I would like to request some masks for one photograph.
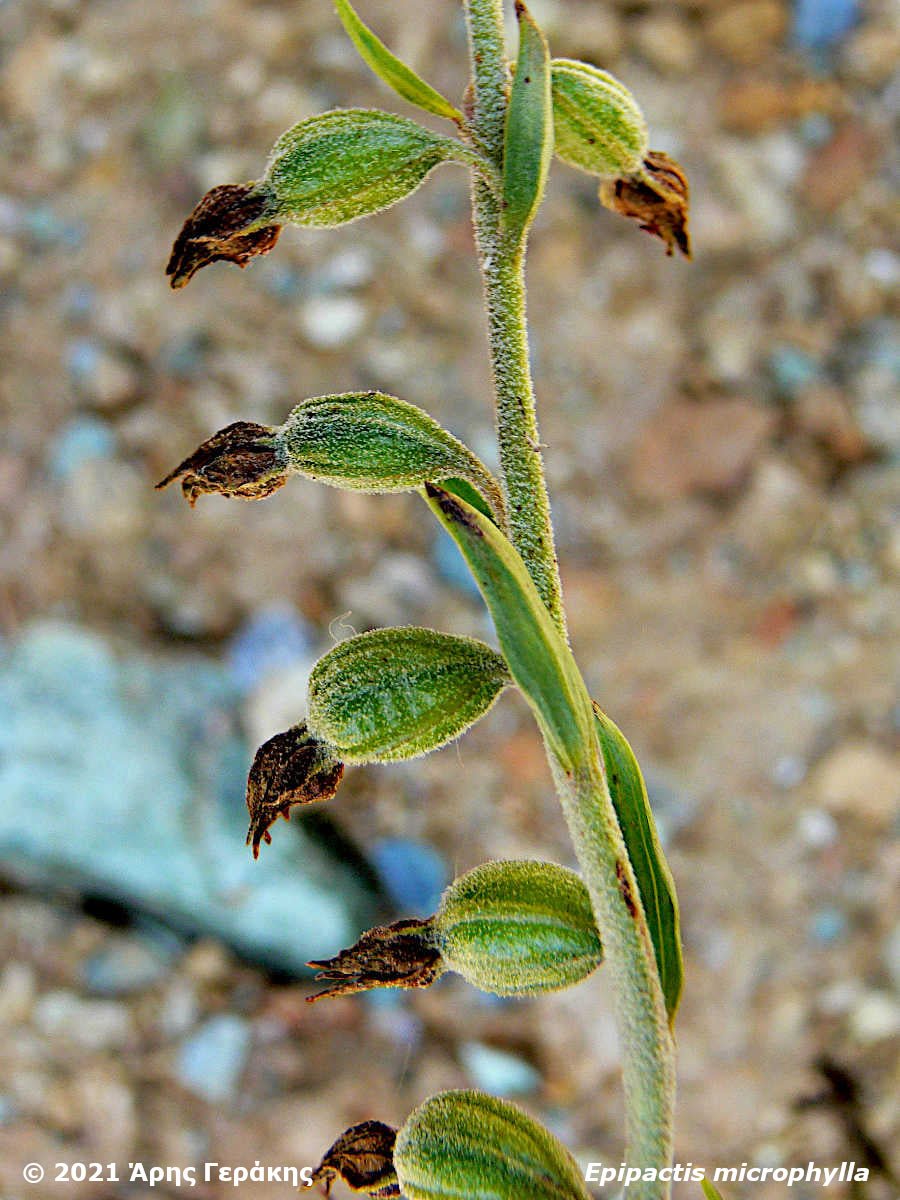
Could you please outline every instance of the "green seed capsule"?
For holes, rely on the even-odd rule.
[[[630,175],[639,170],[648,148],[646,124],[642,113],[630,91],[609,73],[582,62],[556,58],[552,63],[552,92],[556,156],[565,162],[588,173],[606,178],[617,178]]]
[[[578,1165],[562,1144],[547,1130],[513,1104],[473,1091],[451,1091],[431,1097],[412,1113],[397,1135],[392,1159],[402,1195],[409,1200],[537,1200],[589,1200]]]
[[[495,861],[484,864],[455,880],[444,894],[436,916],[426,920],[407,920],[366,931],[354,945],[331,958],[308,963],[319,971],[315,978],[326,986],[309,1000],[350,994],[373,988],[417,988],[429,986],[446,970],[456,971],[478,988],[500,995],[518,995],[557,990],[582,982],[602,961],[602,950],[586,888],[575,873],[556,864],[533,861]]]
[[[445,745],[486,713],[510,679],[504,659],[488,646],[475,640],[415,627],[375,630],[343,641],[318,662],[309,677],[308,726],[315,735],[332,747],[340,759],[349,763],[410,759]]]
[[[466,148],[457,141],[436,134],[410,120],[379,110],[349,109],[332,111],[304,120],[285,132],[274,146],[262,184],[271,192],[278,222],[329,228],[385,209],[415,191],[432,169],[444,161],[466,158]]]
[[[289,469],[337,487],[377,492],[401,492],[421,487],[426,482],[457,477],[468,481],[488,503],[492,513],[502,518],[503,500],[498,483],[475,455],[424,411],[400,399],[375,391],[318,396],[297,404],[275,438]]]
[[[586,886],[574,872],[555,864],[535,861],[500,861],[483,864],[454,881],[446,891],[433,924],[444,965],[480,989],[502,996],[559,990],[584,980],[602,962],[602,948]]]

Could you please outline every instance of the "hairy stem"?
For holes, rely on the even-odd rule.
[[[628,1144],[626,1154],[629,1164],[642,1169],[666,1167],[672,1160],[675,1087],[675,1054],[650,935],[628,855],[610,798],[598,747],[589,762],[570,776],[547,753],[572,840],[602,936],[607,966],[612,976],[617,1022],[622,1050]],[[633,1183],[628,1190],[629,1200],[667,1200],[671,1192],[668,1183],[658,1181]]]
[[[581,769],[570,775],[549,757],[561,803],[600,928],[614,982],[616,1011],[622,1046],[629,1161],[635,1166],[658,1169],[671,1163],[675,1081],[674,1052],[653,948],[635,879],[608,790],[597,739]],[[511,540],[520,553],[551,616],[565,636],[565,621],[529,362],[524,283],[524,242],[512,244],[502,236],[498,201],[477,178],[473,183],[474,222],[486,298],[502,474],[507,500]],[[502,166],[503,126],[507,98],[501,0],[466,0],[474,89],[474,130],[498,165]],[[629,1192],[638,1200],[666,1200],[671,1191],[668,1183],[635,1184]]]
[[[474,126],[479,137],[498,166],[502,165],[502,161],[508,75],[506,64],[502,0],[466,0],[465,5],[474,83]]]
[[[564,636],[566,632],[561,589],[528,354],[524,274],[524,246],[510,247],[501,236],[498,227],[498,207],[492,195],[477,181],[474,186],[475,225],[489,322],[489,338],[496,406],[496,419],[503,484],[505,490],[511,540],[522,557],[551,616]]]

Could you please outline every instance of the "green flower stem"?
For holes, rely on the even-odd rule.
[[[651,940],[635,879],[609,793],[595,736],[593,755],[572,775],[547,755],[604,943],[615,986],[617,1019],[621,1036],[629,1162],[643,1168],[668,1166],[672,1159],[675,1076],[674,1051]],[[507,498],[510,534],[558,628],[565,636],[565,622],[529,364],[524,283],[524,242],[511,245],[500,234],[500,208],[491,192],[477,178],[472,185],[476,239],[486,298],[502,472]],[[466,0],[474,89],[474,130],[496,163],[501,166],[507,81],[501,0]],[[632,1185],[633,1200],[668,1200],[670,1185],[656,1182]]]
[[[502,0],[465,0],[465,5],[474,83],[474,115],[473,124],[477,135],[497,165],[502,166],[508,75],[506,60]]]
[[[540,595],[561,633],[567,635],[564,612],[528,353],[524,273],[524,245],[510,247],[499,231],[499,209],[488,189],[476,182],[474,189],[476,230],[489,324],[489,338],[496,405],[496,422],[511,541],[521,555]]]
[[[548,755],[558,793],[604,945],[607,965],[612,975],[616,1013],[622,1051],[629,1164],[643,1169],[667,1167],[672,1160],[675,1089],[675,1054],[649,930],[622,835],[617,823],[598,749],[590,761],[569,775]],[[667,1200],[671,1193],[668,1182],[639,1182],[628,1187],[629,1200]]]

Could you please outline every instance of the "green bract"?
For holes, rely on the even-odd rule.
[[[500,995],[523,994],[563,989],[585,979],[602,962],[602,949],[588,893],[580,878],[572,871],[552,863],[532,861],[499,861],[483,864],[455,880],[445,892],[433,924],[444,965],[480,989]]]
[[[502,520],[503,498],[497,482],[477,457],[424,411],[397,398],[374,391],[323,396],[306,400],[297,405],[277,434],[276,443],[283,450],[289,469],[338,487],[379,492],[400,492],[420,487],[427,481],[458,477],[467,480],[488,503],[495,517]]]
[[[680,917],[674,882],[659,841],[642,773],[630,745],[616,725],[595,704],[596,732],[602,752],[608,787],[635,876],[653,945],[670,1025],[674,1022],[683,987],[683,966],[680,933]]]
[[[479,641],[415,627],[375,630],[341,642],[315,665],[309,681],[308,722],[310,729],[348,763],[408,759],[431,751],[454,739],[487,712],[510,679],[505,662],[494,650]]]
[[[646,124],[642,113],[630,91],[609,73],[582,62],[555,58],[552,62],[552,86],[555,153],[561,160],[588,173],[606,178],[621,178],[639,171],[648,149]]]
[[[459,161],[477,166],[479,157],[455,139],[440,136],[405,118],[377,110],[349,109],[331,111],[302,121],[284,133],[275,144],[261,185],[271,193],[272,221],[322,227],[336,226],[383,210],[415,191],[434,167],[446,161]]]
[[[506,230],[512,237],[519,237],[527,230],[541,202],[553,148],[553,130],[549,52],[543,35],[522,3],[516,3],[520,39],[518,55],[505,126],[503,187],[504,206],[503,223]]]
[[[561,1143],[549,1132],[513,1104],[473,1091],[450,1091],[431,1097],[412,1113],[397,1134],[392,1160],[402,1195],[408,1200],[589,1200],[578,1165]]]
[[[521,558],[504,534],[468,503],[440,488],[429,485],[426,490],[430,506],[458,545],[471,570],[493,619],[498,639],[513,678],[533,710],[551,751],[565,770],[571,770],[591,754],[593,718],[590,701],[571,652],[551,619]]]
[[[361,20],[348,0],[334,0],[336,11],[348,35],[362,58],[375,73],[380,78],[402,97],[411,103],[436,115],[460,122],[462,116],[455,107],[389,50]]]

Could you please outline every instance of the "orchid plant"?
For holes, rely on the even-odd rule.
[[[534,713],[582,874],[545,862],[489,862],[454,881],[430,920],[409,919],[363,933],[357,944],[313,965],[324,988],[313,1000],[376,987],[423,988],[449,969],[497,995],[533,994],[574,986],[604,962],[612,977],[621,1043],[632,1198],[663,1200],[670,1192],[675,1080],[673,1025],[683,984],[678,907],[639,767],[624,735],[589,695],[568,640],[529,362],[524,273],[526,244],[553,156],[597,178],[601,201],[689,257],[687,182],[677,162],[649,148],[645,121],[631,92],[613,76],[587,63],[552,58],[545,37],[523,2],[515,5],[520,40],[514,63],[506,57],[502,0],[465,0],[471,79],[457,108],[382,44],[347,0],[334,0],[339,18],[363,59],[402,99],[449,123],[447,135],[388,112],[351,107],[304,119],[278,138],[261,180],[213,188],[190,214],[173,247],[167,271],[175,289],[216,259],[245,264],[274,248],[283,224],[332,228],[378,212],[411,194],[440,163],[457,163],[469,172],[477,254],[484,283],[500,463],[499,478],[420,407],[374,390],[302,399],[279,428],[238,421],[210,437],[157,486],[179,481],[190,504],[206,492],[261,500],[298,473],[337,487],[377,492],[416,491],[461,550],[493,620],[497,646],[425,628],[379,629],[343,640],[319,661],[311,673],[306,718],[259,747],[248,778],[249,843],[257,856],[276,819],[300,805],[333,797],[347,765],[410,759],[445,745],[482,717],[508,687],[518,688]],[[326,1195],[338,1177],[354,1191],[374,1197],[581,1200],[590,1195],[574,1159],[555,1137],[512,1104],[469,1090],[428,1097],[398,1131],[373,1119],[344,1132],[324,1156],[314,1176]]]

